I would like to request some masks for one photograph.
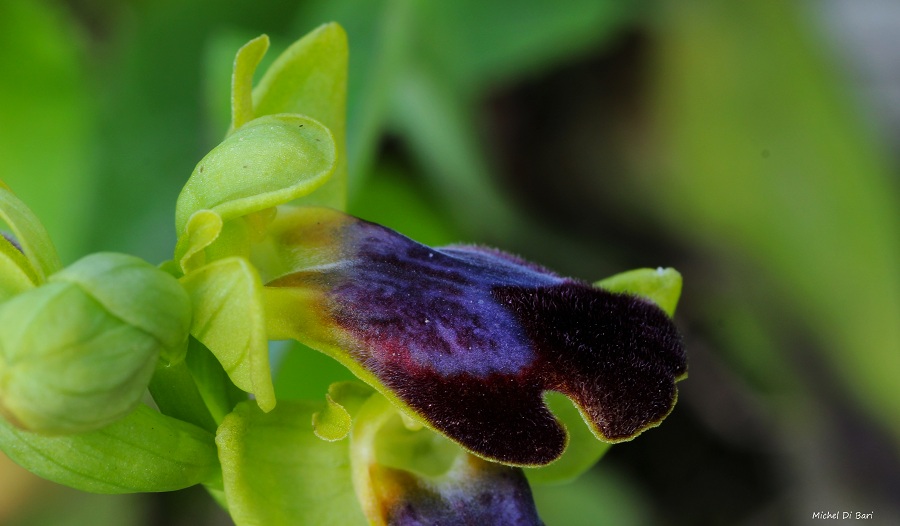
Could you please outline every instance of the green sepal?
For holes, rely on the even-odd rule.
[[[302,198],[302,204],[317,204],[344,210],[346,203],[347,160],[345,142],[348,54],[347,36],[341,26],[330,22],[315,29],[286,49],[272,64],[265,73],[253,93],[255,115],[259,116],[284,113],[290,113],[307,115],[319,121],[332,132],[337,150],[335,174],[327,183],[314,194]]]
[[[271,413],[264,413],[251,402],[241,403],[225,418],[216,436],[230,515],[238,526],[260,525],[273,526],[289,525],[293,526],[335,524],[346,526],[367,525],[352,485],[347,441],[327,442],[315,436],[312,426],[312,415],[323,409],[322,404],[284,400]]]
[[[232,257],[215,261],[181,278],[181,282],[191,298],[193,307],[193,321],[190,333],[211,351],[222,365],[232,382],[246,392],[254,394],[261,409],[269,412],[275,405],[274,389],[270,372],[264,311],[262,304],[262,284],[254,267],[244,258]]]
[[[113,494],[143,492],[175,491],[218,477],[219,465],[213,435],[195,426],[161,414],[144,405],[111,425],[95,431],[76,435],[50,437],[23,431],[0,419],[0,448],[19,465],[46,479],[88,492]]]
[[[35,286],[38,280],[32,266],[23,253],[10,242],[4,238],[0,238],[0,302],[10,298]]]
[[[38,284],[62,267],[58,254],[44,226],[29,208],[11,192],[7,186],[0,180],[0,218],[12,231],[31,267],[31,272],[23,269],[27,275],[36,274]]]
[[[186,351],[191,317],[190,299],[178,282],[167,273],[134,256],[114,253],[97,253],[85,257],[50,277],[49,282],[64,282],[76,284],[85,290],[113,316],[141,330],[155,338],[161,344],[160,357],[165,363],[176,363],[182,360]]]
[[[232,118],[229,135],[256,116],[253,107],[252,88],[253,76],[259,63],[262,59],[269,47],[269,37],[264,34],[248,42],[238,50],[235,58],[232,77],[231,104]]]
[[[671,317],[674,313],[682,290],[682,278],[679,272],[672,268],[660,268],[655,269],[645,268],[627,271],[609,277],[595,283],[595,286],[614,292],[633,294],[649,300],[656,304]]]
[[[0,306],[0,380],[0,411],[12,423],[24,429],[49,434],[79,433],[99,429],[128,414],[140,403],[160,356],[167,361],[177,361],[183,352],[190,320],[190,309],[187,295],[174,278],[137,258],[118,254],[95,254],[50,277],[50,282],[17,295]]]
[[[223,222],[284,203],[310,193],[323,184],[333,174],[337,154],[335,142],[331,132],[316,120],[301,115],[281,114],[260,117],[243,125],[209,153],[199,162],[178,198],[176,205],[176,229],[180,236],[191,234],[185,230],[192,215],[201,210],[210,210],[221,216]]]

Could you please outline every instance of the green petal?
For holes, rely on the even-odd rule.
[[[321,411],[314,413],[312,417],[312,423],[314,432],[317,437],[323,440],[330,441],[337,441],[343,439],[349,434],[352,421],[350,414],[342,405],[334,401],[330,395],[326,394],[326,403],[325,408]]]
[[[310,193],[324,183],[334,172],[337,153],[334,139],[330,131],[318,121],[299,115],[280,114],[261,117],[247,123],[228,137],[200,161],[178,198],[176,206],[176,226],[179,236],[184,235],[188,221],[196,211],[211,210],[220,215],[224,222],[287,202]]]
[[[351,415],[356,413],[374,391],[366,385],[355,381],[343,381],[330,384],[327,395],[325,408],[321,411],[314,413],[312,422],[315,435],[323,440],[334,441],[343,439],[350,433],[352,422]]]
[[[232,119],[230,133],[255,118],[252,96],[252,83],[255,70],[269,47],[269,39],[267,35],[262,35],[250,41],[238,50],[235,58],[232,79],[232,92],[231,97]]]
[[[278,408],[266,414],[249,402],[239,404],[220,426],[216,439],[222,464],[223,478],[231,516],[238,526],[255,525],[275,526],[330,525],[352,526],[366,524],[352,485],[347,441],[331,442],[321,440],[312,432],[312,415],[323,408],[321,404],[290,401],[282,401]]]
[[[318,204],[343,209],[346,203],[346,189],[347,167],[345,140],[348,47],[346,34],[338,24],[330,23],[319,27],[292,45],[278,57],[266,72],[254,92],[254,111],[258,116],[285,113],[293,113],[307,115],[321,122],[332,132],[337,151],[335,176],[313,195],[303,199],[304,204]]]
[[[262,285],[259,277],[250,263],[241,258],[232,257],[215,261],[183,277],[181,281],[191,298],[194,310],[191,334],[206,346],[221,363],[233,383],[242,390],[255,394],[258,405],[266,412],[275,406],[274,389],[270,373],[264,311],[262,305]]]
[[[38,279],[42,281],[62,267],[55,248],[44,226],[28,207],[11,192],[6,185],[0,182],[0,219],[9,226]]]
[[[682,278],[679,272],[672,268],[660,268],[655,269],[645,268],[623,272],[604,279],[593,285],[613,292],[630,293],[647,299],[654,302],[670,316],[673,316],[682,290]]]
[[[210,210],[199,210],[191,215],[184,231],[177,241],[175,252],[175,260],[182,273],[186,274],[203,266],[207,263],[205,249],[216,241],[223,230],[224,222],[219,214]]]
[[[0,419],[0,448],[19,465],[46,479],[88,492],[117,494],[122,493],[172,491],[188,487],[215,478],[219,468],[213,436],[197,427],[163,415],[145,406],[141,406],[122,420],[102,429],[79,435],[48,437],[20,430]]]

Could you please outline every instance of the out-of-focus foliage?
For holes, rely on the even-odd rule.
[[[267,32],[276,52],[323,21],[338,20],[347,31],[351,48],[346,131],[351,211],[434,245],[466,239],[489,241],[590,281],[627,268],[674,266],[686,276],[677,321],[687,334],[691,379],[681,384],[681,401],[665,425],[631,444],[613,446],[595,470],[570,486],[535,486],[535,499],[546,524],[802,522],[818,509],[871,509],[879,521],[899,520],[900,324],[900,211],[895,162],[859,115],[862,102],[849,94],[806,4],[768,0],[758,2],[565,0],[423,2],[414,0],[332,0],[225,3],[208,0],[155,2],[95,0],[6,0],[0,7],[0,175],[38,213],[67,265],[89,250],[117,250],[160,262],[169,257],[176,238],[171,221],[176,196],[200,158],[224,137],[229,123],[228,82],[234,50],[248,39]],[[140,524],[153,503],[164,503],[162,521],[175,524],[179,513],[196,524],[213,524],[215,515],[197,518],[178,496],[153,502],[131,496],[79,499],[2,463],[0,484],[37,492],[54,504],[35,508],[36,496],[0,501],[0,522],[7,524],[73,524],[86,515],[95,524]],[[307,350],[273,360],[278,395],[321,399],[332,381],[346,378],[346,370]]]

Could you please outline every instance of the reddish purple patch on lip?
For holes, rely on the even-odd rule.
[[[671,319],[654,304],[629,295],[612,293],[575,280],[562,278],[538,266],[495,250],[461,246],[435,250],[373,223],[338,215],[341,221],[339,261],[279,278],[270,286],[297,287],[312,282],[325,287],[327,315],[354,340],[342,343],[353,358],[437,429],[479,455],[510,464],[529,465],[549,464],[565,449],[566,433],[543,403],[542,395],[547,389],[562,392],[574,400],[599,434],[612,441],[626,440],[663,419],[673,407],[676,395],[675,381],[686,372],[686,359],[681,340]],[[327,210],[327,218],[339,213]]]

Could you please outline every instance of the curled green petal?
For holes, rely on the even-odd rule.
[[[139,404],[161,354],[168,359],[175,359],[183,352],[190,315],[187,296],[174,278],[137,258],[115,254],[97,254],[83,259],[51,278],[50,282],[17,295],[0,306],[0,411],[12,423],[28,430],[49,434],[81,433],[105,426],[125,416]]]
[[[163,415],[145,406],[141,406],[117,422],[98,430],[82,434],[65,436],[45,436],[21,430],[0,419],[0,449],[21,466],[46,479],[88,492],[114,494],[123,493],[172,491],[184,488],[216,478],[220,470],[213,435],[195,426]]]
[[[631,270],[617,274],[595,283],[595,286],[614,292],[633,294],[654,302],[671,317],[674,313],[682,290],[682,278],[679,272],[672,268],[660,268],[654,269],[646,268]]]
[[[331,384],[326,395],[326,404],[323,410],[313,414],[313,427],[315,435],[323,440],[330,441],[341,440],[347,436],[351,430],[352,420],[351,415],[356,413],[365,401],[372,395],[373,391],[370,387],[355,381],[344,381]]]
[[[334,401],[330,395],[326,394],[326,403],[325,408],[321,411],[314,413],[312,417],[312,423],[314,432],[317,437],[323,440],[330,441],[337,441],[343,439],[349,434],[352,421],[350,414],[342,405]]]
[[[191,297],[193,308],[193,318],[191,334],[211,351],[221,363],[232,382],[239,388],[256,396],[256,401],[264,411],[269,411],[276,405],[268,358],[268,347],[262,301],[262,285],[259,277],[252,265],[243,258],[232,257],[215,261],[181,278],[181,282]]]
[[[176,206],[176,227],[179,235],[183,235],[189,219],[198,210],[213,210],[224,222],[290,201],[311,192],[323,184],[333,173],[337,155],[335,141],[330,131],[318,121],[301,115],[280,114],[261,117],[247,123],[228,137],[200,161],[179,196]]]
[[[44,226],[29,208],[10,191],[7,186],[0,181],[0,220],[6,223],[13,232],[34,273],[41,282],[62,267],[56,250]]]
[[[254,73],[259,63],[269,48],[269,39],[267,35],[262,35],[250,41],[238,50],[235,58],[232,79],[232,93],[231,97],[232,121],[229,134],[254,118],[252,94],[252,82]]]
[[[204,249],[214,243],[221,233],[224,225],[222,218],[218,213],[210,210],[198,210],[190,216],[184,231],[177,241],[175,252],[175,260],[181,272],[186,274],[203,266],[207,263]]]
[[[231,516],[238,526],[262,525],[275,526],[365,525],[366,521],[362,513],[352,484],[347,441],[330,442],[319,439],[312,430],[312,414],[323,409],[321,404],[284,400],[271,413],[264,413],[252,403],[242,402],[225,419],[219,429],[216,438],[222,465],[223,479]]]

